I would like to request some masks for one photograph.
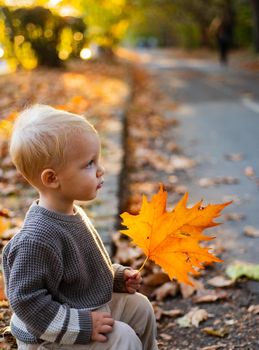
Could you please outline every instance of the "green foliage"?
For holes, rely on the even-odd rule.
[[[216,30],[213,31],[213,23],[222,16],[226,8],[232,8],[234,15],[234,43],[235,47],[249,46],[252,42],[252,14],[250,2],[243,0],[161,0],[154,0],[152,1],[144,0],[133,1],[135,7],[127,34],[131,42],[137,42],[137,37],[156,37],[161,45],[178,45],[189,48],[193,48],[201,46],[216,47]]]
[[[170,4],[165,1],[158,1],[158,0],[149,5],[148,2],[142,1],[141,5],[137,6],[132,14],[131,20],[129,26],[127,33],[127,39],[131,42],[136,44],[146,38],[157,38],[158,44],[161,46],[167,46],[179,43],[178,42],[178,36],[176,31],[175,22],[174,18],[176,14],[175,11],[175,7],[172,3]]]
[[[33,68],[39,64],[58,66],[65,60],[78,55],[84,44],[95,43],[109,52],[123,41],[132,44],[137,44],[141,42],[156,43],[161,46],[181,46],[187,48],[195,48],[201,46],[216,47],[216,29],[215,25],[227,8],[231,8],[234,14],[234,38],[233,42],[235,47],[251,46],[252,40],[252,29],[253,25],[251,1],[243,0],[82,0],[70,0],[54,1],[56,6],[49,10],[43,7],[48,5],[54,0],[35,0],[33,4],[42,6],[40,7],[11,9],[5,6],[0,7],[0,42],[5,50],[5,56],[13,66],[18,63],[27,68]],[[69,9],[77,12],[82,19],[60,15]],[[0,0],[0,4],[5,2]]]
[[[259,265],[253,264],[246,262],[240,262],[238,261],[231,264],[227,267],[226,272],[227,276],[231,278],[232,280],[236,280],[241,277],[245,277],[259,281]]]
[[[87,37],[89,41],[93,41],[97,44],[102,47],[108,47],[112,48],[117,45],[123,38],[128,27],[130,12],[130,6],[126,0],[111,0],[107,1],[99,0],[84,0],[82,3],[82,12],[88,27]]]
[[[200,32],[198,27],[195,23],[190,21],[189,23],[180,23],[176,24],[177,31],[178,35],[178,40],[179,46],[189,49],[194,49],[199,47],[201,38],[200,37]]]
[[[236,7],[235,25],[234,36],[234,40],[235,46],[240,47],[245,47],[250,46],[252,45],[253,27],[253,17],[252,10],[251,6],[248,6],[247,2],[245,2],[241,0],[237,0],[235,5]]]
[[[50,10],[38,6],[33,8],[27,8],[9,9],[8,7],[2,8],[2,14],[0,18],[0,25],[3,30],[0,39],[5,50],[5,58],[10,61],[13,65],[18,64],[22,65],[25,69],[34,69],[37,65],[58,66],[62,65],[62,62],[72,56],[78,56],[84,43],[84,37],[85,25],[82,19],[70,17],[63,17],[53,14]]]

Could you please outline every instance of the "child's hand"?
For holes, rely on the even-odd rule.
[[[92,323],[93,327],[91,339],[93,341],[101,342],[105,342],[107,341],[107,337],[105,334],[112,332],[114,321],[110,314],[106,312],[94,312],[93,310],[92,315]]]
[[[139,290],[140,286],[142,282],[142,278],[140,272],[137,270],[132,270],[126,269],[125,271],[124,269],[124,274],[125,286],[128,293],[132,294]]]

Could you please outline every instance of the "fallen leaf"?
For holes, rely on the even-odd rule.
[[[195,161],[192,159],[188,158],[184,156],[172,156],[170,159],[170,163],[173,167],[174,169],[178,170],[182,170],[189,169],[195,166],[196,166],[196,161]]]
[[[190,277],[192,284],[192,286],[184,283],[180,283],[180,291],[183,298],[186,299],[193,295],[195,291],[196,291],[200,289],[204,289],[204,286],[202,282]]]
[[[229,320],[224,320],[224,322],[225,324],[230,326],[236,324],[237,322],[238,321],[231,319],[227,319]]]
[[[202,178],[200,179],[199,180],[199,186],[203,187],[207,187],[214,186],[216,184],[214,179],[210,178]]]
[[[185,185],[178,185],[174,187],[174,192],[180,195],[183,195],[185,192],[186,194],[187,188]]]
[[[219,349],[227,346],[227,344],[219,343],[214,345],[208,346],[206,346],[202,348],[199,348],[199,350],[217,350]]]
[[[213,278],[212,278],[207,281],[208,284],[214,287],[228,287],[234,284],[233,280],[231,280],[227,279],[222,276],[217,276]]]
[[[158,302],[151,302],[154,312],[155,316],[157,321],[161,319],[162,316],[172,317],[173,318],[181,316],[183,314],[183,310],[179,309],[166,310],[162,309],[163,308],[156,303]]]
[[[204,321],[208,319],[208,314],[206,310],[204,309],[200,309],[196,307],[194,308],[192,308],[187,314],[182,317],[177,319],[177,322],[179,326],[184,328],[191,327],[193,326],[198,327],[200,322]]]
[[[162,316],[163,310],[160,306],[157,305],[157,303],[152,302],[152,305],[156,320],[158,321],[160,320]]]
[[[212,335],[213,336],[222,338],[228,335],[229,333],[229,329],[226,327],[222,327],[217,329],[210,327],[205,327],[207,328],[203,328],[203,331],[209,335]]]
[[[153,286],[155,287],[160,286],[169,281],[169,278],[167,274],[163,272],[157,272],[159,273],[154,273],[143,278],[144,285],[145,284],[149,286]]]
[[[231,154],[226,154],[225,157],[227,160],[235,162],[240,161],[244,159],[244,155],[240,153],[233,153]]]
[[[131,265],[132,261],[133,261],[139,257],[142,253],[142,251],[138,248],[129,246],[129,242],[125,241],[117,241],[116,244],[116,248],[117,248],[115,257],[114,257],[117,262],[124,265]]]
[[[258,280],[259,282],[259,264],[252,264],[247,262],[237,261],[227,266],[226,272],[227,276],[234,280],[234,281],[243,276],[251,279]]]
[[[201,290],[198,290],[196,295],[192,298],[193,302],[197,303],[201,303],[214,302],[220,299],[225,299],[229,296],[228,295],[225,291],[209,289],[205,289]]]
[[[224,215],[224,219],[228,221],[240,221],[245,219],[246,217],[246,215],[241,213],[229,213]]]
[[[10,343],[9,345],[3,338],[3,342],[1,339],[0,342],[0,349],[3,350],[11,350],[12,347]]]
[[[173,282],[169,282],[165,283],[161,286],[156,289],[155,290],[152,294],[151,296],[156,298],[157,301],[161,301],[162,300],[169,296],[174,296],[178,293],[178,289],[179,289],[178,285],[176,282],[172,281]]]
[[[254,314],[259,314],[259,304],[255,305],[251,305],[248,309],[248,312],[250,312]]]
[[[230,185],[239,183],[239,179],[236,178],[231,176],[224,176],[226,177],[208,178],[201,178],[199,181],[199,185],[202,187],[208,187],[215,186],[223,184]]]
[[[13,215],[11,213],[8,209],[4,208],[2,209],[0,209],[0,217],[9,218]]]
[[[179,309],[174,309],[172,310],[163,310],[162,314],[168,317],[177,317],[182,315],[183,314],[183,310]]]
[[[0,237],[2,237],[5,231],[10,227],[10,223],[4,216],[0,216]]]
[[[253,167],[249,166],[248,165],[245,169],[245,171],[244,171],[246,176],[249,177],[253,178],[254,176],[255,178],[255,171]]]
[[[168,341],[172,339],[172,336],[168,334],[164,333],[161,333],[160,336],[162,339]]]
[[[6,300],[2,299],[4,300],[0,300],[0,307],[3,308],[8,308],[9,307],[9,303],[7,299]]]
[[[210,240],[214,238],[206,236],[201,232],[207,228],[219,225],[212,220],[219,216],[221,211],[232,202],[220,204],[215,204],[202,207],[202,201],[198,202],[191,208],[186,207],[188,196],[187,192],[171,212],[166,212],[166,205],[167,193],[161,185],[158,192],[149,203],[144,195],[142,205],[139,215],[132,215],[126,212],[120,215],[123,220],[122,224],[127,226],[127,230],[120,231],[133,239],[133,243],[143,249],[147,259],[151,259],[163,268],[168,274],[171,279],[176,278],[180,282],[192,284],[188,278],[189,273],[196,273],[197,268],[203,269],[203,262],[221,262],[221,260],[214,256],[209,252],[210,248],[201,247],[198,241],[205,240]]]
[[[245,235],[253,238],[258,238],[259,236],[259,229],[256,228],[250,225],[244,227],[244,231],[243,231]]]
[[[0,275],[0,300],[5,300],[7,299],[5,293],[5,289],[4,280],[1,272]]]

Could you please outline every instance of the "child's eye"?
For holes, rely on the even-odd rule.
[[[87,168],[91,167],[94,163],[94,160],[92,160],[87,164]]]

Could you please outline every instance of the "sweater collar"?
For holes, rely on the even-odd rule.
[[[41,214],[49,217],[56,220],[70,222],[78,222],[82,220],[82,213],[79,213],[82,211],[80,207],[76,205],[74,205],[74,214],[70,215],[52,211],[45,208],[39,205],[38,204],[38,200],[35,200],[32,204],[28,212],[28,213],[33,214]]]

